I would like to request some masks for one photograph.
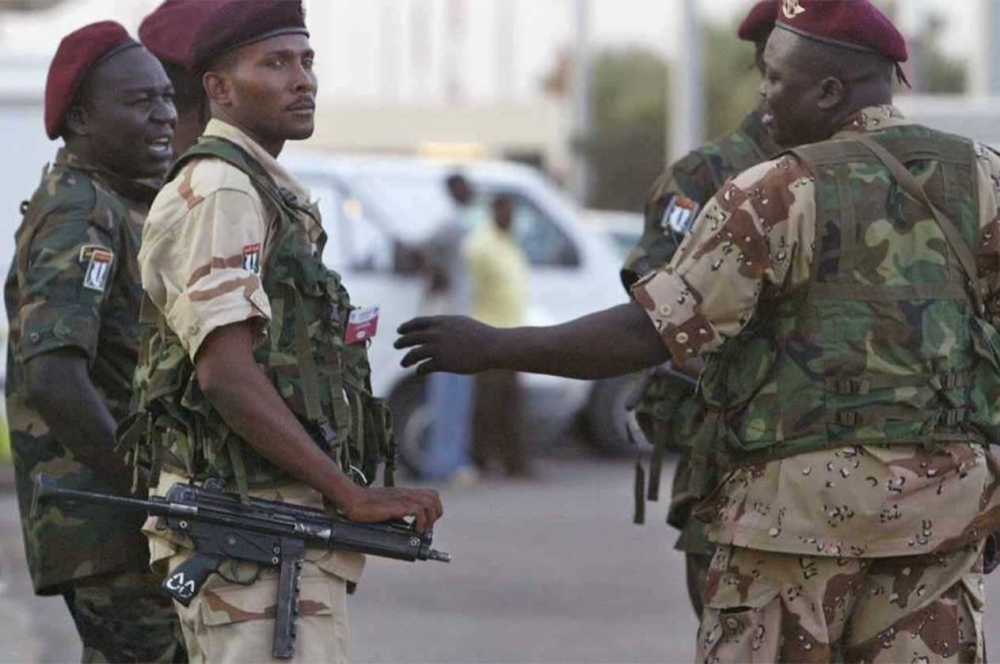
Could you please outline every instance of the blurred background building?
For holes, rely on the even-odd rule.
[[[732,27],[750,0],[372,0],[362,3],[345,0],[306,0],[321,83],[321,105],[315,146],[335,151],[419,154],[450,158],[503,158],[533,164],[569,187],[583,204],[606,209],[639,210],[647,185],[666,160],[733,126],[755,100],[756,88],[749,46],[734,40]],[[45,69],[61,35],[87,22],[114,17],[133,30],[158,0],[0,0],[0,134],[23,158],[12,181],[4,170],[2,180],[28,192],[50,150],[36,134]],[[884,0],[880,3],[900,21],[910,38],[914,54],[909,73],[916,94],[987,94],[1000,92],[1000,68],[993,66],[1000,38],[1000,1]],[[963,114],[970,101],[912,100],[903,104],[910,110],[967,124]],[[979,100],[984,113],[984,130],[988,128],[992,103]]]

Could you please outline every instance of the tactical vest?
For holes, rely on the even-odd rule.
[[[640,455],[635,461],[634,520],[637,524],[645,521],[645,500],[659,501],[662,470],[668,451],[685,455],[691,451],[703,422],[704,407],[692,386],[668,372],[654,370],[645,374],[636,388],[633,409],[638,425],[653,448],[650,460],[648,482]],[[669,182],[671,187],[656,193],[660,208],[646,211],[658,222],[670,197],[665,195],[671,188],[675,194],[693,198],[702,208],[728,180],[768,160],[770,152],[778,151],[761,122],[761,112],[756,111],[747,116],[738,130],[706,144],[691,152],[674,166],[674,176]],[[676,238],[659,238],[649,243],[645,234],[640,244],[646,243],[647,253],[641,262],[632,263],[632,254],[622,271],[624,283],[626,269],[646,273],[669,263],[679,242]],[[673,482],[673,495],[667,522],[680,529],[686,528],[695,499],[687,490],[686,466],[683,459]],[[706,170],[710,180],[703,177]]]
[[[204,137],[180,159],[168,177],[172,180],[189,161],[202,158],[219,158],[248,175],[266,205],[276,210],[278,220],[261,270],[264,289],[273,311],[264,342],[254,351],[255,361],[266,373],[277,391],[320,448],[361,485],[371,484],[381,463],[385,461],[384,484],[392,486],[395,454],[390,415],[386,406],[372,394],[366,344],[344,344],[345,325],[352,306],[339,274],[325,268],[321,258],[326,239],[325,233],[314,243],[310,240],[306,219],[318,220],[316,210],[277,185],[261,165],[240,147],[219,137]],[[134,448],[136,461],[149,463],[156,471],[161,467],[200,481],[212,477],[235,481],[244,495],[249,487],[272,486],[290,481],[288,475],[233,434],[199,388],[194,365],[162,314],[156,311],[141,350],[137,380],[140,437],[124,433],[121,444]]]
[[[692,459],[700,496],[705,496],[718,478],[705,477],[708,455],[718,454],[740,466],[830,448],[853,445],[925,445],[983,440],[982,422],[995,418],[972,383],[1000,383],[997,372],[981,361],[982,314],[974,303],[981,298],[979,279],[972,285],[962,261],[979,242],[980,232],[975,149],[969,140],[907,125],[866,135],[905,165],[941,213],[951,221],[951,238],[926,205],[909,195],[874,152],[855,139],[834,140],[791,151],[811,166],[815,177],[817,238],[810,281],[789,295],[770,297],[766,287],[751,325],[709,358],[700,386],[710,410]]]

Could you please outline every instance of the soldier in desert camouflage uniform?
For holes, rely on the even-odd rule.
[[[645,211],[645,226],[643,235],[620,271],[623,284],[627,291],[644,275],[667,265],[700,210],[726,181],[743,171],[766,160],[779,151],[762,122],[763,111],[755,108],[734,132],[700,147],[669,167],[654,183]],[[638,422],[654,448],[651,464],[648,496],[652,500],[658,499],[659,477],[665,451],[680,453],[673,482],[667,522],[682,532],[674,547],[685,553],[689,597],[696,615],[700,617],[703,605],[702,599],[713,549],[705,533],[705,524],[691,514],[698,499],[689,490],[690,470],[687,457],[705,410],[691,383],[669,372],[653,370],[644,382],[643,393],[635,411]],[[778,0],[763,0],[754,5],[738,28],[738,37],[755,45],[755,65],[763,76],[763,51],[777,16]],[[718,468],[714,471],[721,475],[725,469]]]
[[[42,472],[57,478],[62,487],[82,490],[129,493],[133,473],[114,452],[114,425],[128,413],[140,334],[138,322],[140,291],[137,258],[142,224],[156,190],[138,180],[163,176],[171,158],[169,143],[175,118],[169,81],[154,57],[136,44],[118,24],[107,22],[89,26],[65,37],[53,62],[46,91],[48,134],[66,141],[25,210],[16,238],[16,253],[4,292],[10,324],[6,394],[26,554],[36,594],[64,596],[84,645],[83,661],[184,661],[184,650],[171,604],[148,569],[146,545],[139,531],[141,517],[103,506],[47,507],[31,519],[33,479]]]
[[[443,512],[436,491],[393,488],[368,488],[383,458],[393,455],[387,409],[371,393],[366,330],[352,327],[354,308],[339,275],[321,263],[326,236],[308,190],[276,160],[287,141],[307,139],[313,132],[317,83],[302,4],[299,0],[204,0],[206,13],[193,41],[191,70],[201,71],[212,116],[200,141],[178,159],[150,210],[139,259],[150,331],[143,344],[136,380],[139,433],[135,440],[136,457],[151,460],[153,493],[164,494],[175,482],[202,482],[215,477],[242,494],[337,511],[351,520],[367,522],[412,516],[419,531],[429,527]],[[277,570],[223,561],[224,574],[212,576],[189,606],[176,605],[192,662],[254,662],[270,660],[278,581]],[[308,549],[301,569],[295,661],[346,663],[348,647],[347,586],[359,581],[365,558],[351,552]],[[191,540],[156,530],[152,519],[146,526],[154,566],[174,568],[192,556]]]
[[[773,136],[780,145],[808,145],[739,175],[712,198],[669,265],[635,285],[635,302],[553,328],[496,330],[459,318],[416,320],[404,325],[397,346],[416,347],[403,361],[420,371],[503,368],[588,378],[604,377],[670,358],[677,363],[705,355],[702,392],[709,409],[692,460],[692,490],[706,498],[698,509],[716,546],[697,645],[699,660],[708,662],[829,661],[838,653],[849,662],[983,661],[983,546],[1000,521],[999,473],[986,445],[997,441],[1000,398],[1000,306],[1000,156],[972,141],[907,123],[891,105],[893,64],[906,59],[905,43],[890,21],[866,0],[786,0],[767,47],[763,93]],[[710,485],[703,468],[716,455],[736,470]]]

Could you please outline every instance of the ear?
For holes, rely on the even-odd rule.
[[[820,110],[828,111],[835,108],[841,104],[846,97],[846,89],[843,81],[835,77],[829,77],[822,80],[819,84],[819,93],[818,106]]]
[[[82,105],[76,104],[67,109],[65,117],[65,124],[67,131],[71,134],[79,136],[85,136],[89,135],[89,115],[86,109]]]
[[[212,71],[208,71],[203,76],[202,82],[209,103],[220,106],[231,106],[233,102],[232,96],[233,88],[229,76],[225,73]]]

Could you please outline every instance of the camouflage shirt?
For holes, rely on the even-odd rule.
[[[30,201],[16,235],[16,255],[5,286],[5,301],[9,319],[6,395],[20,509],[27,557],[36,591],[43,594],[60,592],[60,584],[97,574],[146,567],[149,554],[139,530],[142,516],[98,506],[78,506],[68,513],[55,506],[44,509],[38,518],[30,519],[33,477],[42,472],[57,478],[63,487],[102,492],[113,491],[79,463],[51,434],[38,413],[27,402],[24,363],[38,355],[62,349],[76,349],[89,358],[91,380],[117,421],[128,413],[140,336],[138,319],[141,296],[137,258],[143,222],[155,190],[84,163],[76,156],[63,148]]]
[[[139,258],[143,288],[192,361],[206,338],[218,328],[250,320],[256,327],[258,345],[279,332],[274,326],[283,325],[282,299],[270,297],[263,287],[270,255],[276,248],[277,209],[263,199],[247,174],[221,159],[209,158],[192,160],[160,190],[149,214]],[[312,199],[308,190],[286,169],[249,136],[233,126],[214,118],[207,126],[203,136],[226,139],[243,149],[264,168],[276,184],[304,202]],[[357,581],[363,572],[364,556],[342,551],[326,552],[310,551],[308,555],[323,569],[350,581]],[[313,506],[323,505],[322,494],[307,486],[290,480],[288,484],[250,490],[249,495]],[[154,529],[152,520],[146,525],[153,563],[168,558],[190,543],[183,537]],[[317,211],[315,218],[305,216],[306,232],[318,252],[324,234]],[[151,493],[164,494],[182,476],[165,471]],[[140,394],[147,388],[140,380],[137,388]]]
[[[653,184],[644,213],[645,223],[643,235],[624,263],[621,272],[622,283],[629,289],[638,278],[664,266],[668,263],[698,211],[725,182],[743,171],[764,161],[780,151],[763,125],[761,111],[756,110],[747,116],[736,131],[698,148],[667,168]]]
[[[983,445],[960,442],[939,445],[936,454],[914,445],[838,447],[741,467],[726,477],[701,512],[713,521],[710,532],[714,542],[765,550],[814,555],[877,557],[929,553],[981,535],[978,518],[997,509],[995,464]],[[635,298],[644,305],[676,362],[716,350],[750,323],[766,297],[777,301],[788,297],[811,279],[817,233],[815,178],[808,165],[789,155],[753,168],[725,186],[705,208],[669,266],[636,286]],[[976,148],[976,168],[981,236],[980,256],[996,260],[1000,202],[1000,157],[988,149]],[[907,124],[893,107],[870,107],[850,118],[842,132],[876,131]]]

